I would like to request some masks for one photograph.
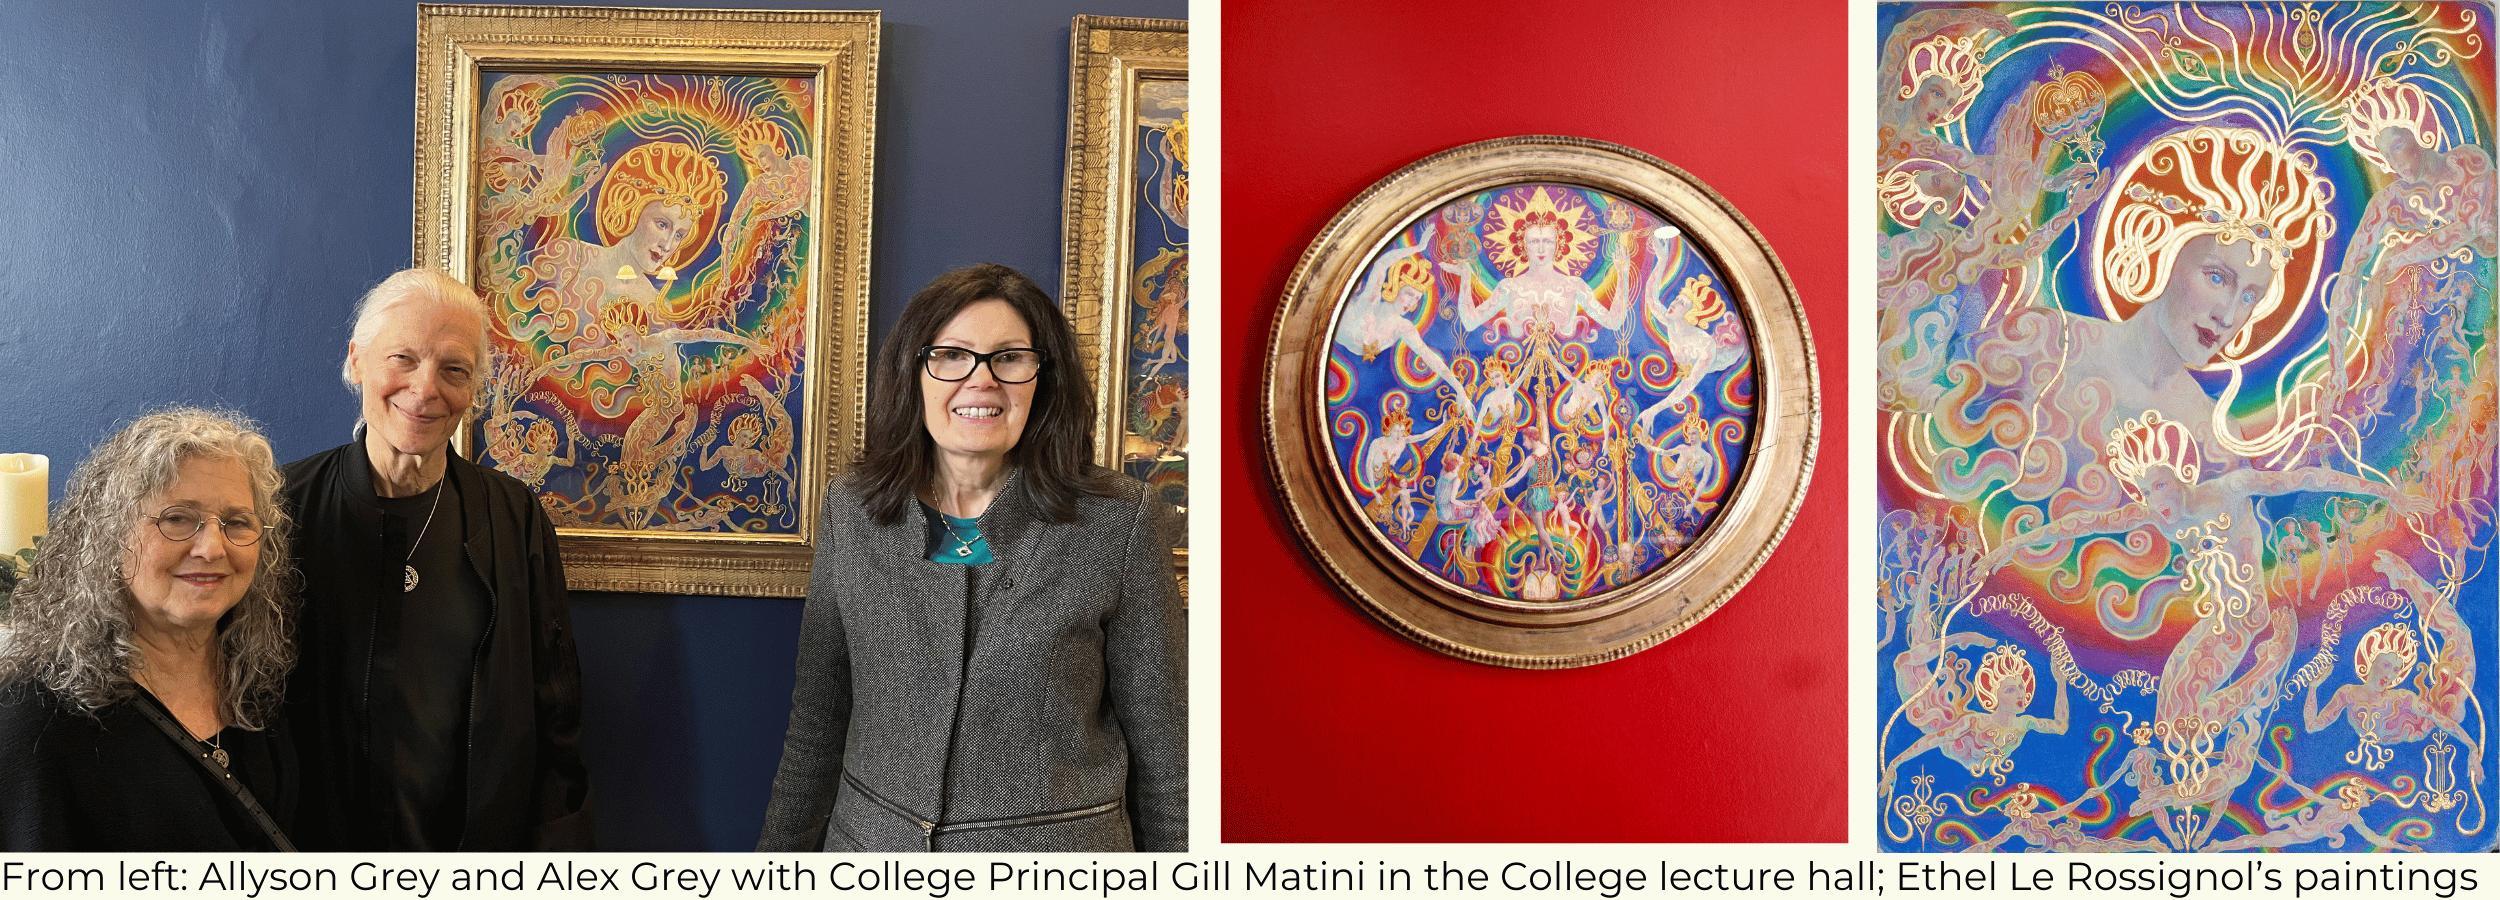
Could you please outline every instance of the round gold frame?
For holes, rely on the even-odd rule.
[[[1761,566],[1797,512],[1810,473],[1819,421],[1819,394],[1808,327],[1793,286],[1762,236],[1721,196],[1674,165],[1628,147],[1571,136],[1519,136],[1464,145],[1418,160],[1369,187],[1340,211],[1310,244],[1287,283],[1272,332],[1263,386],[1263,431],[1272,479],[1298,535],[1321,567],[1371,615],[1396,632],[1434,650],[1479,663],[1531,669],[1567,668],[1619,659],[1667,640],[1721,607]],[[1683,229],[1724,278],[1752,340],[1759,399],[1748,459],[1725,506],[1691,547],[1660,570],[1593,603],[1562,603],[1551,609],[1505,608],[1452,590],[1373,537],[1357,509],[1334,488],[1320,387],[1339,306],[1367,260],[1413,218],[1465,194],[1529,182],[1554,182],[1599,189],[1646,205]]]

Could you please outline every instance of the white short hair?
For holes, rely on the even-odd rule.
[[[402,270],[387,277],[370,289],[358,300],[353,314],[350,341],[351,347],[369,344],[378,330],[383,313],[408,302],[426,300],[468,310],[476,314],[481,324],[475,357],[481,369],[489,363],[489,349],[485,325],[490,321],[485,303],[472,288],[445,272],[435,269],[419,267]],[[350,357],[342,361],[342,380],[351,393],[362,394]]]

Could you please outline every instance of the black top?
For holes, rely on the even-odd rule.
[[[202,750],[200,743],[167,735],[137,707],[157,702],[144,691],[90,715],[70,707],[40,686],[20,682],[0,689],[0,809],[0,851],[217,851],[277,849],[262,828],[193,756]],[[291,827],[297,789],[294,750],[281,731],[255,732],[229,727],[217,737],[235,774],[282,830]]]
[[[457,516],[461,561],[483,586],[486,618],[475,644],[451,658],[424,661],[426,671],[467,668],[462,695],[465,728],[455,759],[435,762],[456,774],[462,817],[457,849],[471,851],[587,849],[591,843],[588,786],[579,751],[581,683],[555,531],[535,497],[518,481],[455,456],[448,457],[446,475],[459,503],[447,497],[434,529]],[[308,785],[291,835],[302,850],[410,850],[396,818],[398,784],[410,764],[395,743],[374,740],[408,724],[380,676],[386,653],[404,667],[416,647],[400,629],[407,541],[388,536],[364,446],[352,443],[286,465],[285,500],[294,519],[293,561],[302,574],[303,600],[296,631],[299,659],[286,691],[287,718]]]
[[[385,713],[370,721],[374,744],[387,744],[396,763],[394,818],[402,848],[413,850],[451,850],[459,845],[463,821],[461,797],[468,683],[487,625],[485,588],[463,558],[462,496],[447,477],[436,488],[408,498],[377,498],[384,514],[385,545],[399,547],[401,560],[419,574],[413,589],[387,601],[381,629],[397,639],[377,638],[375,666],[378,705]]]

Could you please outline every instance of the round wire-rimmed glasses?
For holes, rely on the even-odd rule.
[[[1002,383],[1017,384],[1031,381],[1039,375],[1046,359],[1042,350],[1026,347],[1006,348],[985,353],[976,352],[966,348],[939,345],[923,346],[918,354],[928,375],[941,381],[956,382],[968,379],[981,364],[988,364],[995,379]]]
[[[158,514],[143,516],[155,523],[155,528],[165,539],[178,543],[191,541],[209,521],[215,521],[223,538],[232,546],[249,546],[258,543],[268,526],[249,513],[240,514],[232,518],[206,515],[189,507],[177,505],[165,508]]]

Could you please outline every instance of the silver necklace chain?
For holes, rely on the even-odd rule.
[[[958,532],[952,519],[940,512],[940,524],[948,538],[955,541],[957,545],[951,554],[958,557],[966,557],[972,555],[972,545],[980,541],[981,537],[976,523],[971,537],[967,539]]]
[[[413,592],[420,580],[419,573],[413,568],[413,555],[421,545],[439,508],[445,484],[448,480],[448,471],[435,487],[435,497],[429,508],[429,513],[416,538],[411,544],[404,564],[403,593]]]

